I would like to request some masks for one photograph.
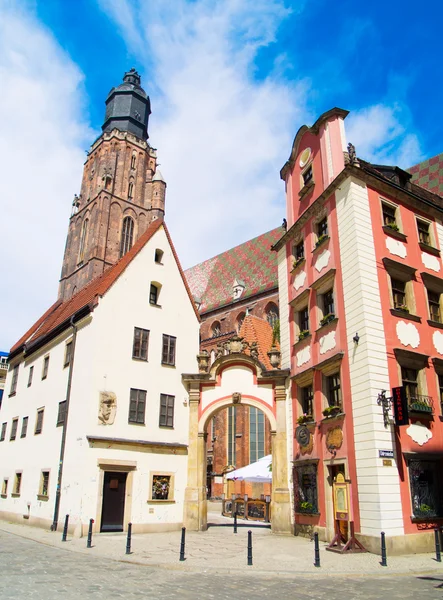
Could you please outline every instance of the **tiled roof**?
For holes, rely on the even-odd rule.
[[[258,348],[258,360],[266,367],[267,371],[272,369],[267,353],[270,349],[272,345],[273,330],[268,322],[253,315],[247,315],[242,324],[239,334],[242,337],[250,344],[256,341]],[[245,354],[250,354],[249,349],[247,349]],[[280,344],[276,343],[278,350]]]
[[[189,296],[198,320],[199,317],[183,272],[165,224],[160,218],[150,224],[147,229],[128,252],[114,265],[109,268],[100,276],[93,280],[72,297],[64,302],[58,301],[49,308],[46,312],[20,339],[11,349],[11,353],[17,352],[25,342],[29,346],[52,332],[59,326],[66,322],[80,310],[88,306],[94,307],[98,298],[104,295],[111,287],[134,258],[159,229],[163,226],[168,239]]]
[[[233,302],[233,286],[235,279],[245,285],[245,289],[240,298],[241,300],[259,293],[276,288],[278,284],[277,261],[276,254],[271,251],[271,247],[281,236],[283,232],[281,226],[220,254],[193,267],[186,270],[185,275],[194,298],[201,302],[200,312],[204,313]]]
[[[412,182],[436,194],[443,196],[443,153],[442,153],[418,164],[407,170],[412,174]]]

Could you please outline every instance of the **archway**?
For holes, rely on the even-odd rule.
[[[209,421],[221,409],[237,404],[243,404],[260,409],[266,416],[271,424],[272,454],[272,488],[271,503],[272,519],[271,530],[276,533],[292,533],[288,471],[286,408],[288,370],[274,369],[267,371],[257,359],[243,353],[244,347],[231,344],[228,355],[218,357],[211,367],[200,368],[201,373],[183,375],[183,380],[188,389],[189,399],[189,436],[188,459],[188,480],[185,492],[184,525],[191,530],[207,530],[206,468],[207,462],[206,428]]]

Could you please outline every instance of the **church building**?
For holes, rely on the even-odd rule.
[[[132,68],[108,95],[103,131],[88,153],[80,192],[73,204],[57,300],[12,348],[9,357],[9,368],[0,415],[0,517],[55,529],[68,513],[71,531],[84,535],[90,519],[94,519],[94,531],[123,531],[131,521],[134,532],[174,529],[182,527],[187,470],[189,405],[181,373],[195,370],[199,344],[199,317],[164,220],[166,184],[157,167],[156,152],[148,143],[149,98],[141,87],[139,75]]]

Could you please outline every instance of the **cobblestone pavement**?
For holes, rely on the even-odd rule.
[[[264,577],[257,573],[249,574],[240,573],[223,575],[202,569],[201,573],[163,568],[120,562],[52,547],[5,532],[0,532],[0,599],[5,600],[37,599],[52,600],[72,600],[84,597],[96,600],[115,598],[136,599],[188,599],[198,600],[227,599],[246,600],[262,596],[269,598],[332,600],[374,599],[405,600],[413,599],[428,600],[443,599],[443,574],[383,576],[356,576],[338,577],[319,573],[281,578],[277,573]]]

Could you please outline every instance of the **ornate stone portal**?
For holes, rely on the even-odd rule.
[[[253,356],[244,354],[245,347],[240,339],[235,339],[226,350],[230,353],[218,357],[206,373],[185,374],[182,376],[189,395],[189,424],[188,477],[184,505],[184,526],[190,530],[207,530],[206,470],[207,466],[206,447],[206,428],[211,419],[218,411],[238,403],[255,407],[263,411],[271,425],[272,447],[272,474],[271,527],[273,532],[281,534],[292,534],[290,494],[289,490],[286,412],[287,385],[289,370],[274,369],[267,371],[261,363]]]

